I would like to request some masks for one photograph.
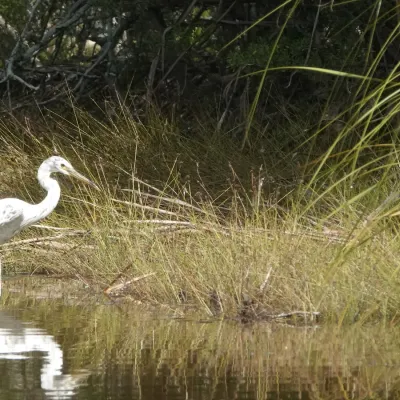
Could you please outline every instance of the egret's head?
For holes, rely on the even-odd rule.
[[[44,167],[51,173],[61,173],[65,175],[71,176],[80,180],[99,190],[96,184],[95,184],[84,176],[75,170],[71,164],[65,159],[61,157],[57,156],[53,156],[44,161],[42,165]]]

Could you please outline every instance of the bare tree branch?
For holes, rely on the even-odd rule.
[[[46,32],[39,43],[31,47],[27,50],[23,56],[22,61],[30,61],[32,57],[36,55],[39,51],[48,45],[50,41],[63,33],[63,30],[69,27],[78,22],[92,5],[89,0],[78,0],[70,9],[65,17]]]
[[[39,87],[34,86],[25,81],[13,72],[13,65],[20,49],[21,45],[27,34],[31,24],[34,15],[35,15],[36,11],[42,0],[36,0],[36,2],[33,6],[30,12],[29,18],[11,53],[10,57],[7,62],[7,67],[4,79],[0,83],[2,83],[9,79],[13,79],[18,81],[29,88],[36,91]]]

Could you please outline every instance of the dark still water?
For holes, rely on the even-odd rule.
[[[131,306],[123,309],[108,305],[65,305],[61,300],[28,302],[12,295],[2,301],[0,311],[0,399],[138,399],[147,400],[170,399],[194,400],[271,399],[400,399],[400,337],[398,328],[378,326],[352,328],[320,327],[309,328],[267,324],[267,323],[244,326],[231,322],[211,321],[204,323],[173,318],[170,310],[151,312]]]

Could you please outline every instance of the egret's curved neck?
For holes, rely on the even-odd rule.
[[[46,217],[54,210],[58,203],[60,198],[60,187],[57,181],[50,176],[51,172],[47,164],[43,163],[39,168],[37,176],[40,185],[48,192],[44,200],[38,204],[32,206],[32,212],[29,219],[28,226]]]

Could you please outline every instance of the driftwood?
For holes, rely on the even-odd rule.
[[[315,320],[316,318],[321,316],[321,312],[314,312],[298,311],[294,311],[292,312],[275,314],[271,314],[265,315],[267,317],[273,319],[286,319],[296,317],[301,317],[305,319]]]
[[[121,291],[131,284],[147,278],[156,274],[157,273],[153,272],[137,277],[133,278],[121,283],[111,285],[104,290],[104,293],[109,295],[113,292]]]

